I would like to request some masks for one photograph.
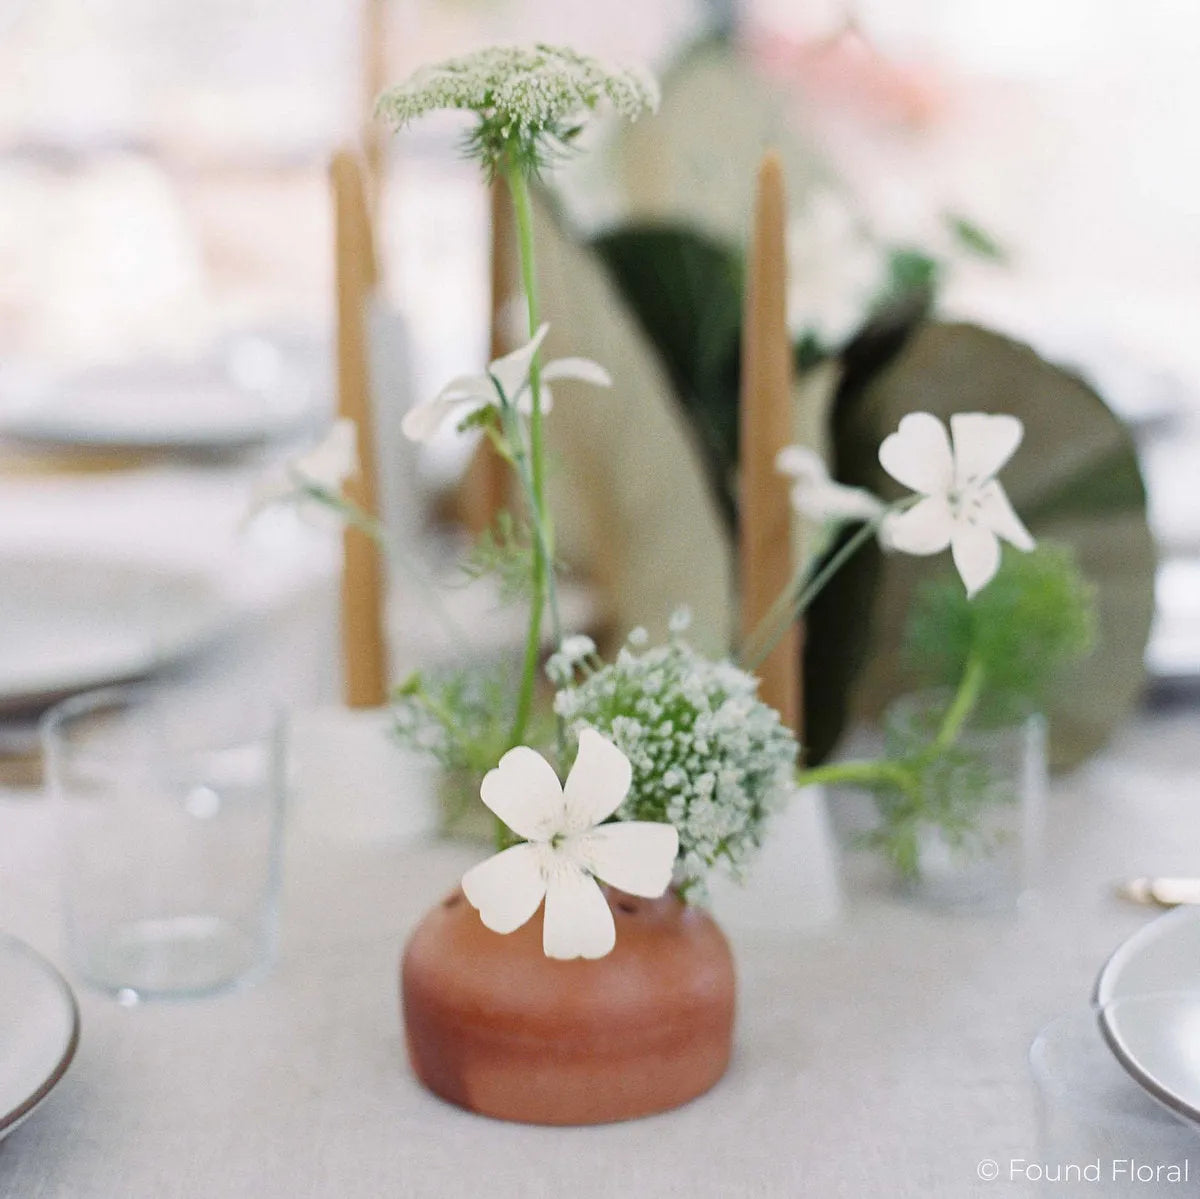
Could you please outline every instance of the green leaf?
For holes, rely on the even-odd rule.
[[[1097,587],[1097,649],[1088,659],[1064,670],[1052,689],[1049,700],[1051,761],[1061,767],[1075,764],[1100,747],[1138,699],[1144,676],[1144,653],[1153,611],[1155,548],[1146,517],[1145,494],[1131,434],[1092,389],[1072,374],[1046,362],[1027,346],[973,325],[928,323],[911,333],[853,347],[833,415],[834,469],[839,480],[897,498],[905,492],[878,467],[878,446],[906,413],[924,409],[944,419],[960,411],[1009,412],[1025,422],[1025,441],[999,477],[1013,504],[1036,538],[1070,545],[1083,575]],[[815,761],[835,743],[842,722],[851,718],[877,719],[887,704],[916,683],[903,658],[904,630],[917,588],[938,569],[934,559],[880,554],[873,546],[832,583],[808,615],[810,659],[805,672],[811,709],[819,701],[818,732],[808,729]]]
[[[740,355],[743,264],[740,252],[686,226],[662,224],[625,227],[593,238],[591,245],[658,356],[698,442],[709,483],[732,531],[736,513],[735,478],[738,450],[738,383]]]

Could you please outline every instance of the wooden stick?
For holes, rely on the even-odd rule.
[[[491,187],[490,221],[491,225],[490,286],[490,358],[496,359],[514,348],[509,330],[508,306],[519,293],[517,249],[515,244],[514,219],[511,196],[503,180],[497,179]],[[477,535],[493,525],[498,514],[509,505],[509,467],[485,438],[480,444],[469,466],[461,488],[459,505],[462,518],[470,531]]]
[[[375,444],[371,407],[367,313],[378,275],[362,170],[357,156],[343,149],[334,156],[331,169],[335,214],[338,415],[353,420],[358,428],[359,472],[346,486],[346,496],[371,516],[378,517]],[[388,673],[384,619],[385,571],[380,549],[370,537],[359,529],[347,527],[343,536],[344,562],[341,593],[344,701],[351,708],[378,707],[387,700]]]
[[[366,194],[372,211],[379,212],[387,163],[387,134],[383,122],[375,118],[375,104],[387,85],[389,20],[388,15],[388,0],[364,0],[361,54],[362,58],[363,113],[362,138],[366,171]]]
[[[760,165],[745,298],[740,406],[739,546],[741,585],[741,621],[743,636],[748,636],[763,618],[793,575],[792,518],[786,481],[775,469],[776,455],[792,438],[792,354],[786,319],[786,204],[781,164],[775,152],[767,152]],[[759,668],[762,699],[777,709],[788,728],[801,731],[800,632],[793,624]]]

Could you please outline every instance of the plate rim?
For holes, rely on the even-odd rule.
[[[1200,1126],[1200,1109],[1177,1095],[1144,1069],[1130,1050],[1125,1046],[1112,1025],[1110,1017],[1111,1002],[1097,1010],[1097,1019],[1102,1037],[1118,1063],[1134,1081],[1153,1099],[1173,1114],[1194,1125]]]
[[[1136,1084],[1152,1098],[1174,1115],[1200,1127],[1200,1109],[1182,1099],[1145,1071],[1123,1044],[1112,1026],[1109,1010],[1113,1004],[1121,1002],[1121,997],[1113,995],[1112,989],[1117,971],[1143,943],[1161,936],[1161,926],[1181,926],[1200,920],[1200,911],[1190,906],[1182,906],[1158,915],[1127,936],[1109,955],[1099,970],[1092,989],[1091,1002],[1102,1038],[1118,1063]],[[1185,992],[1173,991],[1155,994],[1179,994]],[[1200,987],[1196,993],[1200,1000]],[[1136,999],[1137,995],[1124,998]]]
[[[1159,914],[1123,939],[1107,957],[1098,972],[1092,988],[1090,1002],[1095,1009],[1101,1010],[1114,999],[1111,990],[1114,973],[1129,956],[1162,925],[1186,924],[1193,920],[1200,920],[1200,911],[1188,906],[1181,906],[1171,911]]]
[[[81,1017],[77,998],[63,974],[41,954],[26,942],[10,934],[0,932],[0,944],[6,944],[35,963],[65,999],[71,1016],[71,1028],[65,1048],[47,1078],[32,1094],[7,1113],[0,1113],[0,1138],[4,1137],[26,1119],[45,1099],[66,1074],[76,1054],[81,1034]]]
[[[204,648],[218,637],[237,618],[237,608],[219,576],[203,567],[143,559],[133,555],[89,556],[58,549],[43,552],[21,548],[3,556],[6,566],[24,565],[81,571],[93,568],[127,574],[158,575],[184,585],[204,599],[198,610],[203,619],[194,621],[187,637],[175,637],[166,648],[143,654],[139,660],[122,663],[119,672],[107,670],[68,678],[35,679],[36,687],[25,683],[15,689],[0,679],[0,715],[42,711],[65,698],[100,688],[139,680]]]

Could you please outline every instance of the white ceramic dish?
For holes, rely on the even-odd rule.
[[[80,1022],[78,1007],[72,991],[59,972],[31,948],[15,938],[0,934],[0,1139],[4,1138],[31,1114],[63,1077],[74,1055],[79,1040]]]
[[[234,452],[309,431],[316,419],[314,373],[286,362],[279,348],[265,338],[243,338],[193,365],[151,361],[126,365],[96,367],[70,375],[54,376],[32,368],[10,368],[0,375],[0,434],[30,444],[49,447],[206,452]]]
[[[142,676],[201,647],[228,622],[231,609],[214,582],[202,574],[132,562],[114,562],[50,556],[29,556],[0,559],[0,713],[34,709],[73,693]]]
[[[1182,907],[1149,923],[1122,944],[1099,972],[1094,995],[1100,1030],[1118,1062],[1144,1090],[1176,1115],[1200,1126],[1200,910]]]

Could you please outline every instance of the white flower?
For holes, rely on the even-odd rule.
[[[668,630],[672,635],[679,636],[686,632],[690,627],[692,622],[692,611],[687,605],[681,605],[671,613],[668,623]]]
[[[594,110],[605,97],[618,113],[630,120],[658,107],[659,95],[656,83],[644,73],[613,68],[568,48],[539,44],[529,47],[493,47],[419,69],[409,80],[383,94],[377,107],[399,127],[433,110],[458,109],[476,112],[484,126],[481,149],[494,158],[510,143],[567,136],[581,114]]]
[[[794,480],[791,496],[792,507],[801,515],[822,523],[838,523],[850,521],[870,521],[885,511],[884,503],[865,489],[850,487],[833,481],[821,457],[813,449],[793,444],[781,450],[776,459],[776,470]]]
[[[452,414],[458,422],[483,408],[498,407],[502,397],[527,415],[532,412],[532,393],[529,384],[531,366],[550,326],[543,324],[528,343],[491,363],[486,374],[456,377],[431,399],[417,404],[406,413],[401,426],[405,435],[414,441],[425,441],[431,438]],[[573,378],[601,386],[611,386],[611,378],[601,366],[587,358],[570,357],[551,361],[542,367],[539,399],[541,412],[549,412],[553,401],[548,383],[557,379]]]
[[[809,332],[826,348],[840,347],[861,327],[885,283],[886,267],[884,254],[869,238],[861,222],[842,197],[827,187],[812,192],[803,211],[790,221],[787,233],[788,277],[787,305],[788,326],[795,337]]]
[[[616,944],[613,916],[596,878],[632,895],[653,899],[663,894],[669,885],[678,848],[678,834],[671,824],[647,822],[602,823],[621,805],[631,785],[632,767],[624,753],[594,729],[580,732],[578,756],[563,787],[545,758],[524,745],[510,750],[483,779],[481,799],[524,843],[511,847],[469,870],[462,879],[462,890],[488,928],[506,935],[527,923],[544,900],[543,949],[548,958],[603,958]]]
[[[323,439],[316,445],[290,459],[260,482],[255,491],[251,515],[270,505],[309,498],[314,491],[335,496],[340,495],[344,482],[358,472],[357,426],[354,421],[343,417],[334,422]]]
[[[565,686],[570,682],[578,665],[596,653],[596,645],[592,638],[581,634],[564,638],[558,651],[551,655],[546,664],[545,671],[550,680],[559,686]]]
[[[1023,437],[1022,421],[1008,414],[958,413],[950,418],[953,447],[942,422],[928,413],[912,413],[901,419],[897,432],[888,436],[879,447],[879,462],[891,476],[923,497],[908,510],[888,515],[880,532],[885,547],[920,555],[939,553],[948,546],[970,597],[977,593],[995,574],[1000,562],[999,537],[1026,552],[1035,546],[1031,536],[1014,511],[995,476],[1014,454]]]

